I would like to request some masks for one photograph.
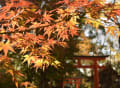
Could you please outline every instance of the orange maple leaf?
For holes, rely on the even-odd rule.
[[[25,86],[25,88],[29,87],[27,86],[30,85],[30,82],[25,81],[27,82],[23,82],[22,81],[21,86]]]
[[[9,50],[15,53],[14,49],[12,48],[10,43],[8,42],[4,44],[5,43],[1,42],[0,48],[0,52],[2,49],[4,52],[5,56],[7,56],[8,50]]]
[[[46,19],[49,23],[51,21],[49,20],[54,20],[51,16],[53,15],[46,12],[48,11],[45,11],[43,15],[45,21]]]

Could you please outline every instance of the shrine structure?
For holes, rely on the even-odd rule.
[[[84,69],[89,68],[94,70],[94,88],[99,88],[99,74],[98,69],[103,69],[104,67],[105,66],[101,66],[98,64],[98,60],[99,61],[107,59],[105,58],[109,56],[74,56],[74,59],[78,61],[77,62],[75,66],[74,64],[75,68],[86,68]],[[79,84],[82,84],[82,80],[81,82],[82,78],[66,78],[68,79],[64,79],[63,83],[62,87],[63,85],[63,88],[66,88],[64,87],[66,83],[72,83],[72,80],[74,80],[74,84],[76,85],[76,88],[79,88]],[[89,60],[93,62],[93,64],[91,65],[83,65],[81,64],[81,60]]]

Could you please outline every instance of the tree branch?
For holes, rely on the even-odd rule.
[[[10,32],[4,32],[0,33],[1,34],[10,34],[17,33],[30,32],[31,30],[35,30],[36,28],[30,28],[26,30],[22,30],[20,31],[18,30]],[[42,28],[50,26],[55,24],[58,23],[62,22],[64,20],[59,20],[61,21],[58,21],[54,23],[52,23],[48,25],[42,26],[38,26],[37,28]]]

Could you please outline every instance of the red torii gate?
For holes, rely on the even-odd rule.
[[[79,84],[82,84],[82,79],[80,78],[66,78],[63,82],[62,88],[64,88],[65,84],[67,83],[72,84],[72,83],[76,84],[76,88],[79,88]],[[74,81],[73,82],[73,80],[74,80]]]
[[[99,63],[98,65],[97,61],[104,60],[105,60],[106,57],[109,57],[107,56],[74,56],[74,59],[77,59],[77,65],[74,66],[77,68],[92,68],[94,71],[94,88],[99,88],[99,74],[98,69],[102,69],[105,67],[103,66],[99,66]],[[80,84],[82,83],[77,81],[82,79],[80,78],[76,79],[68,78],[70,79],[66,79],[63,81],[63,88],[64,88],[65,83],[71,83],[71,80],[76,80],[76,82],[75,85],[76,83],[76,88],[79,88],[79,84]],[[81,64],[81,60],[92,60],[94,62],[93,65],[87,66],[88,65],[84,66]],[[68,80],[68,82],[64,81],[67,80]]]

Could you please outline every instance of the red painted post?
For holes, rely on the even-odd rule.
[[[64,88],[65,83],[64,82],[63,80],[62,87],[63,88]]]
[[[97,60],[95,60],[94,63],[94,88],[99,88],[99,78],[98,67]]]
[[[76,88],[79,88],[79,79],[76,79]]]

